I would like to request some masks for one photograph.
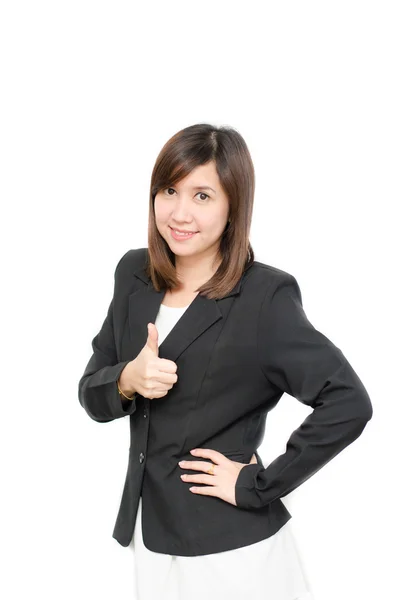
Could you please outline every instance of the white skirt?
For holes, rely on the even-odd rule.
[[[143,544],[141,496],[139,503],[134,534],[129,547],[133,553],[135,581],[136,586],[134,600],[204,600],[240,600],[244,597],[254,600],[314,600],[294,538],[289,521],[275,534],[266,539],[250,545],[227,551],[194,557],[175,556],[151,551]]]

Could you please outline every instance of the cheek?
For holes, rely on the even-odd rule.
[[[157,222],[161,223],[168,222],[168,211],[166,206],[162,203],[158,201],[158,202],[155,203],[154,208],[155,217]]]
[[[197,227],[201,233],[200,239],[209,243],[211,243],[215,240],[219,238],[219,225],[211,221],[206,223],[205,222],[197,223]]]
[[[208,221],[207,227],[207,231],[213,235],[215,236],[219,236],[223,231],[226,224],[224,214],[220,214],[213,217],[209,223]]]

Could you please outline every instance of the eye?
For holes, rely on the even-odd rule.
[[[204,199],[200,198],[201,202],[202,201],[208,200],[206,199],[211,197],[207,194],[203,192],[199,192],[195,195],[197,196],[198,195],[206,196],[205,197]],[[173,194],[168,194],[169,189],[170,190],[175,191],[174,188],[168,187],[170,188],[165,188],[164,192],[165,190],[166,195],[175,195]]]
[[[198,194],[206,196],[207,197],[203,200],[207,200],[205,199],[209,198],[209,195],[205,194],[207,193],[202,192],[198,192]],[[201,197],[200,200],[202,200]]]

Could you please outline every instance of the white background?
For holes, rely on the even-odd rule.
[[[132,554],[112,537],[128,460],[129,418],[100,425],[89,418],[78,402],[77,383],[91,354],[91,341],[104,319],[112,295],[114,266],[128,249],[147,246],[149,183],[155,159],[168,138],[181,129],[198,121],[235,127],[245,138],[254,160],[257,181],[251,239],[256,259],[292,273],[300,283],[305,311],[312,323],[341,349],[364,383],[373,403],[374,415],[360,438],[285,499],[316,600],[391,598],[395,585],[395,510],[396,334],[396,219],[396,3],[378,1],[208,2],[34,1],[11,0],[0,5],[0,122],[2,234],[2,412],[1,427],[2,487],[1,528],[2,563],[1,592],[2,598],[83,599],[133,598]],[[259,451],[266,465],[283,451],[289,435],[311,411],[286,394],[268,418],[265,440]]]

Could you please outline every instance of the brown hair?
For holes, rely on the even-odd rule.
[[[229,200],[229,219],[221,238],[219,251],[222,262],[214,275],[196,290],[212,299],[220,299],[232,290],[244,272],[254,262],[254,253],[249,240],[255,188],[254,166],[247,146],[240,133],[231,127],[223,126],[217,127],[210,124],[203,123],[186,127],[173,135],[160,151],[153,169],[151,178],[148,235],[148,262],[145,273],[151,278],[155,290],[178,288],[179,282],[175,266],[175,256],[159,232],[155,223],[154,200],[158,192],[177,183],[198,166],[214,161],[222,187]]]

